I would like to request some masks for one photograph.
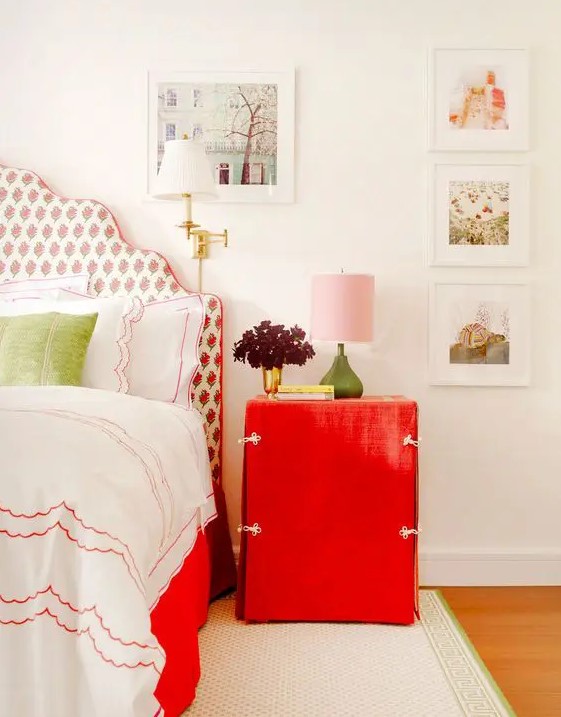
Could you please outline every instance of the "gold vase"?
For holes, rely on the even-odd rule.
[[[282,367],[279,368],[274,367],[271,369],[262,368],[263,378],[263,387],[265,393],[269,399],[274,399],[277,397],[278,387],[282,379]]]

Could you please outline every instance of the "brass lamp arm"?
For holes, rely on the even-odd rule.
[[[219,243],[226,247],[228,246],[228,233],[226,228],[222,233],[214,233],[206,232],[207,243]],[[219,237],[214,239],[210,239],[210,237]]]
[[[200,259],[207,258],[208,254],[208,245],[212,243],[219,243],[226,247],[228,246],[228,233],[225,229],[223,233],[213,233],[203,229],[192,229],[189,236],[193,238],[192,253],[192,257]]]

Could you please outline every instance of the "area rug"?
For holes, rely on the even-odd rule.
[[[200,633],[202,676],[194,704],[184,713],[185,717],[374,717],[501,717],[514,714],[441,595],[436,591],[422,590],[420,596],[421,620],[411,627],[349,623],[288,623],[246,624],[235,619],[233,597],[223,599],[211,605],[209,621]]]

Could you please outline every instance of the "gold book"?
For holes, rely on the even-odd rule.
[[[280,384],[278,387],[278,393],[302,393],[333,394],[334,392],[334,385],[290,385]]]
[[[312,401],[317,402],[334,401],[334,393],[316,392],[308,393],[286,392],[284,393],[277,393],[276,399],[281,402],[300,401]]]

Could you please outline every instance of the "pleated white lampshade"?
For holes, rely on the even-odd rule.
[[[179,200],[185,194],[189,194],[195,199],[202,200],[215,198],[217,194],[209,160],[206,154],[204,144],[191,139],[169,140],[164,144],[164,154],[155,185],[153,196],[159,199]]]

